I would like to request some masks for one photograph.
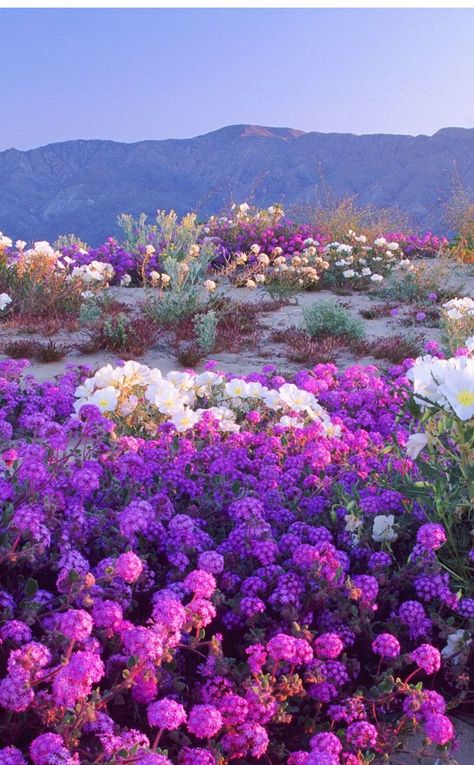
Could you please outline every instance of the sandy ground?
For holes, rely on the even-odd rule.
[[[445,765],[446,762],[450,765],[474,765],[474,726],[458,719],[452,717],[457,733],[457,742],[458,748],[456,752],[451,755],[451,759],[446,760],[442,759],[437,756],[424,758],[422,761],[418,760],[414,754],[397,754],[392,756],[389,761],[390,765],[432,765]],[[422,743],[422,738],[415,737],[412,742],[408,742],[407,749],[413,749],[414,752]]]
[[[210,354],[222,370],[240,374],[245,374],[258,370],[265,364],[274,363],[281,372],[295,370],[303,366],[287,360],[284,345],[271,342],[268,336],[272,329],[294,326],[304,327],[303,311],[316,302],[323,301],[337,302],[345,307],[356,317],[361,318],[360,311],[382,301],[370,297],[365,293],[354,293],[349,296],[341,296],[325,290],[315,292],[301,293],[292,298],[290,304],[272,312],[259,314],[259,322],[266,329],[258,348],[245,351],[241,354],[224,352]],[[118,355],[103,351],[88,355],[72,350],[62,361],[42,363],[31,358],[29,372],[41,380],[51,378],[60,373],[68,363],[86,364],[95,369],[107,363],[117,361]],[[440,332],[437,328],[403,326],[397,318],[380,318],[368,320],[364,319],[367,338],[374,338],[422,331],[426,340],[440,340]],[[158,341],[154,347],[138,359],[151,367],[159,367],[164,373],[181,367],[170,349]],[[231,287],[223,293],[240,302],[256,302],[270,299],[263,288],[253,290]],[[132,306],[139,304],[144,298],[144,290],[140,288],[126,288],[114,287],[109,290],[117,300]],[[0,325],[0,345],[9,340],[22,338],[46,340],[38,335],[5,328]],[[344,351],[338,358],[338,366],[343,367],[356,363],[368,364],[381,363],[370,356],[360,358]],[[81,340],[81,333],[60,332],[53,338],[71,345]],[[6,357],[0,353],[0,358]],[[203,362],[197,368],[202,368]]]

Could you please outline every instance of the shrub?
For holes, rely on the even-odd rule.
[[[349,311],[335,302],[323,301],[316,302],[304,311],[304,319],[308,333],[313,337],[325,337],[330,336],[344,338],[350,341],[360,340],[364,334],[364,330],[362,322],[358,319],[352,316]]]
[[[377,359],[385,359],[394,364],[400,364],[406,359],[415,358],[423,352],[423,347],[424,335],[421,333],[405,333],[363,341],[357,345],[357,351],[362,355],[369,355],[373,356]]]
[[[195,333],[196,337],[196,343],[203,353],[205,355],[213,349],[216,340],[217,318],[215,310],[210,310],[205,313],[196,316],[194,320]]]

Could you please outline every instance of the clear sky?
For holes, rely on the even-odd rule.
[[[78,138],[99,138],[127,141],[195,136],[230,124],[245,123],[298,128],[307,131],[418,133],[432,134],[443,126],[474,127],[474,9],[136,9],[1,9],[0,14],[0,149],[13,147],[26,149],[52,142]]]

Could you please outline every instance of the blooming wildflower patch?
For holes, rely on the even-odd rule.
[[[455,734],[445,703],[467,692],[474,604],[468,581],[463,589],[441,564],[450,549],[450,529],[432,517],[434,493],[410,494],[405,485],[415,486],[428,451],[411,442],[412,461],[404,449],[412,432],[423,432],[425,414],[409,410],[411,378],[434,390],[424,360],[402,364],[382,376],[374,367],[352,367],[341,373],[326,363],[284,379],[272,366],[241,379],[208,369],[200,375],[174,372],[166,376],[134,361],[91,372],[71,367],[56,381],[39,383],[25,375],[24,362],[0,361],[0,494],[3,506],[0,543],[0,695],[1,763],[151,763],[155,765],[218,765],[269,761],[290,765],[359,765],[393,750],[403,735],[421,728],[432,749],[449,746]],[[448,359],[441,370],[458,368]]]

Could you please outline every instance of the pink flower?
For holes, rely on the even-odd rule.
[[[115,564],[115,573],[127,583],[134,583],[139,577],[143,570],[143,563],[139,557],[134,553],[132,551],[121,554],[118,558]]]

